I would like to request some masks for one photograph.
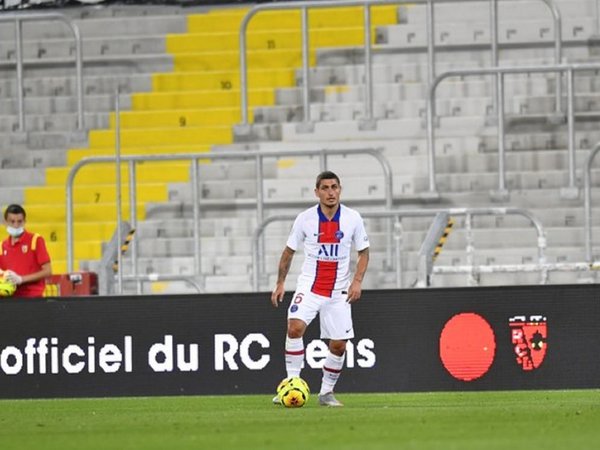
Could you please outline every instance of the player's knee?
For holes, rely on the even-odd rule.
[[[304,332],[306,328],[306,327],[302,321],[296,320],[290,320],[289,322],[288,320],[288,325],[287,334],[289,338],[298,338],[303,337]]]
[[[329,349],[333,354],[337,356],[341,356],[345,353],[346,347],[346,341],[340,340],[331,340],[329,344]]]

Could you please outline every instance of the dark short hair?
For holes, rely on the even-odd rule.
[[[316,181],[316,186],[317,190],[320,186],[320,182],[323,180],[330,179],[335,179],[339,185],[341,184],[339,178],[334,172],[330,171],[323,171],[317,176]]]
[[[26,214],[25,210],[21,205],[17,204],[10,204],[5,210],[4,215],[4,217],[5,221],[8,217],[8,214],[22,214],[24,218],[26,218]]]

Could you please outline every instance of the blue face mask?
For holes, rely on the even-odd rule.
[[[17,237],[21,236],[24,232],[24,227],[15,228],[10,226],[6,226],[8,227],[6,228],[9,235],[13,237]]]

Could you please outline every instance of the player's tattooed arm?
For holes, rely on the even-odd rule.
[[[360,299],[362,292],[362,282],[364,278],[368,265],[369,259],[369,248],[366,248],[358,252],[358,255],[355,273],[351,284],[348,291],[348,296],[347,301],[350,303],[356,302]]]
[[[278,269],[278,276],[276,285],[272,293],[271,297],[271,301],[274,307],[277,307],[282,300],[285,292],[284,288],[285,280],[290,269],[292,260],[295,252],[290,248],[286,246],[282,253],[279,264]]]

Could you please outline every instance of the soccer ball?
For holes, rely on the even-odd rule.
[[[282,405],[289,408],[296,408],[304,406],[309,399],[310,391],[308,384],[300,377],[285,378],[277,387],[277,394]]]
[[[11,296],[15,293],[16,289],[16,285],[10,282],[3,277],[0,277],[0,297],[7,297]]]

